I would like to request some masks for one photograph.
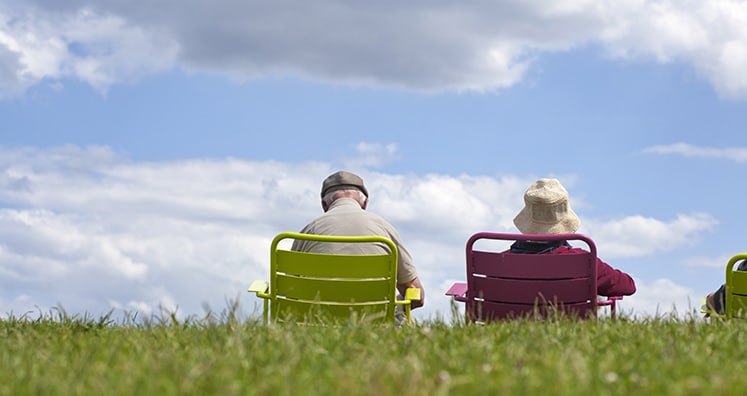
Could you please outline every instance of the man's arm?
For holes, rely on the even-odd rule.
[[[397,288],[401,296],[405,295],[407,288],[420,288],[420,300],[413,300],[411,303],[411,308],[413,309],[418,308],[423,306],[425,301],[425,294],[424,289],[420,281],[417,277],[410,282],[397,284]]]

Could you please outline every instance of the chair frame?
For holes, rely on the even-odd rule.
[[[747,260],[747,253],[741,253],[732,257],[727,263],[725,271],[725,301],[724,310],[726,318],[747,318],[747,271],[738,269],[737,263],[741,263],[743,260]]]
[[[456,282],[446,293],[457,301],[465,303],[465,315],[468,322],[489,322],[494,320],[519,318],[523,317],[544,318],[555,316],[559,314],[584,318],[596,318],[599,306],[609,306],[611,317],[616,317],[616,302],[622,296],[612,296],[600,300],[596,293],[596,269],[597,249],[592,239],[582,234],[526,234],[479,232],[470,237],[466,245],[466,258],[467,282]],[[474,250],[474,244],[480,240],[519,241],[582,241],[589,247],[587,252],[570,254],[522,254],[492,251]]]
[[[396,245],[390,239],[380,236],[336,236],[305,234],[293,232],[282,232],[273,239],[270,249],[270,282],[254,281],[248,290],[264,300],[263,320],[266,325],[270,320],[276,321],[291,320],[305,323],[322,320],[343,321],[355,316],[369,322],[395,322],[395,306],[403,306],[408,324],[411,319],[411,301],[420,299],[420,289],[409,287],[403,300],[398,300],[396,287],[398,256]],[[313,241],[325,243],[375,243],[383,245],[388,254],[361,255],[324,254],[278,249],[280,242],[287,239]]]

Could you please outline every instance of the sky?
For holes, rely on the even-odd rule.
[[[466,279],[464,250],[467,239],[477,231],[517,232],[512,221],[523,205],[523,193],[537,178],[558,178],[568,191],[583,232],[594,240],[602,260],[634,277],[639,291],[621,301],[618,309],[634,317],[694,314],[704,296],[723,283],[727,259],[747,250],[743,231],[747,133],[747,2],[726,0],[403,1],[187,0],[113,1],[0,0],[0,316],[34,316],[61,309],[72,315],[157,315],[167,311],[185,319],[222,311],[235,301],[246,316],[257,315],[262,303],[245,290],[254,279],[269,279],[269,242],[281,231],[297,231],[322,212],[319,200],[321,181],[340,168],[361,174],[371,194],[368,209],[394,224],[412,255],[426,293],[426,306],[413,312],[417,319],[451,316],[448,286]]]

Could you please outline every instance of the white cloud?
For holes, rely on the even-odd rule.
[[[602,11],[606,22],[601,32],[602,41],[612,55],[629,59],[640,58],[651,58],[664,63],[676,62],[689,64],[710,82],[720,94],[726,97],[744,98],[747,93],[747,79],[742,72],[746,65],[745,48],[747,44],[747,4],[735,0],[679,1],[658,1],[608,2]]]
[[[17,95],[27,88],[42,81],[69,78],[78,79],[105,93],[111,85],[135,81],[139,78],[172,68],[175,64],[178,47],[177,43],[169,39],[168,32],[157,27],[143,28],[137,25],[137,20],[132,23],[124,18],[105,11],[96,11],[99,7],[84,6],[64,11],[16,4],[0,8],[0,70],[7,70],[0,74],[0,90],[0,97]]]
[[[686,215],[679,215],[673,220],[667,221],[636,215],[608,221],[601,221],[594,219],[584,219],[583,224],[584,232],[588,232],[598,246],[603,246],[603,256],[608,258],[639,257],[672,250],[679,246],[685,246],[691,241],[695,241],[701,233],[712,230],[719,222],[713,217],[705,212]]]
[[[747,162],[747,148],[743,147],[733,147],[721,148],[697,146],[681,142],[667,145],[660,145],[648,147],[643,150],[644,153],[661,154],[678,154],[686,157],[705,158],[725,159],[740,163]]]
[[[567,51],[593,44],[605,48],[614,58],[688,64],[726,97],[744,98],[747,91],[747,19],[747,4],[738,0],[590,1],[566,0],[549,4],[545,1],[406,4],[385,1],[358,6],[332,1],[277,0],[271,3],[255,1],[181,1],[177,7],[171,1],[121,2],[10,0],[0,8],[0,95],[10,96],[44,80],[73,77],[104,91],[110,86],[176,67],[197,71],[223,73],[240,79],[291,75],[327,82],[395,87],[424,91],[491,91],[514,85],[524,78],[535,60],[544,53]]]
[[[638,318],[649,316],[653,316],[669,318],[671,316],[682,318],[700,317],[699,310],[703,296],[699,295],[694,291],[669,279],[663,278],[652,280],[643,280],[636,278],[637,292],[632,296],[625,297],[619,304],[620,312]]]
[[[319,191],[321,180],[335,170],[327,164],[308,162],[295,164],[270,161],[261,162],[232,159],[213,159],[148,162],[134,162],[104,147],[65,147],[45,149],[0,149],[0,310],[4,313],[50,308],[60,303],[69,312],[89,312],[95,314],[112,310],[136,310],[144,314],[157,313],[161,308],[178,309],[181,315],[200,315],[204,303],[220,311],[228,299],[239,298],[244,307],[253,307],[259,302],[245,291],[251,280],[267,278],[270,239],[279,232],[300,229],[306,222],[320,214]],[[394,175],[366,171],[360,172],[372,193],[369,210],[382,215],[397,226],[414,258],[428,295],[426,308],[416,311],[418,317],[449,311],[450,303],[443,293],[451,282],[465,279],[464,244],[474,231],[513,231],[512,219],[521,207],[523,191],[533,180],[510,176]],[[606,258],[660,253],[693,243],[692,236],[713,226],[714,220],[707,215],[691,213],[668,222],[634,216],[605,222],[583,219],[592,226],[592,235],[604,249]],[[648,283],[642,283],[638,291],[644,296]]]

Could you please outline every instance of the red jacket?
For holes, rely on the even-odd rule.
[[[616,296],[631,295],[635,293],[636,287],[632,278],[627,274],[619,270],[615,269],[597,257],[596,259],[597,273],[597,294],[603,296]],[[517,241],[511,247],[510,251],[514,253],[529,254],[561,254],[587,252],[586,250],[579,248],[573,248],[568,243],[563,241],[551,243],[541,242]]]
[[[596,259],[597,273],[597,294],[603,296],[616,296],[631,295],[635,293],[636,287],[633,279],[627,274],[619,270],[615,269],[597,257]],[[561,254],[585,252],[585,249],[561,246],[545,254]]]

